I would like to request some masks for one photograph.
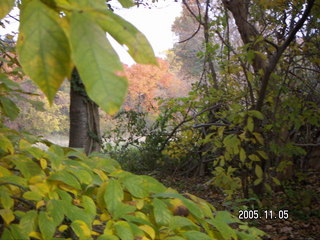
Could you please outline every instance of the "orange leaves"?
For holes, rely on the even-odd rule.
[[[182,83],[170,71],[168,62],[162,59],[158,58],[158,66],[150,65],[135,64],[131,66],[125,66],[125,70],[129,83],[129,87],[128,96],[125,105],[127,109],[142,109],[152,110],[152,108],[157,109],[157,101],[153,98],[158,97],[168,97],[175,96],[181,88]]]

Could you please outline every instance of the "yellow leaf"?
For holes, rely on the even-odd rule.
[[[93,225],[102,225],[101,221],[97,220],[94,220],[93,223]]]
[[[104,181],[108,179],[108,177],[102,170],[98,169],[94,169],[93,171],[98,174],[102,181],[103,180]]]
[[[91,235],[98,236],[100,235],[98,232],[92,231],[91,230]]]
[[[264,140],[263,136],[259,133],[258,132],[254,132],[253,134],[257,140],[261,145],[264,145]]]
[[[75,220],[72,224],[73,226],[77,226],[78,227],[77,230],[80,230],[82,234],[86,237],[90,237],[91,235],[91,231],[85,222],[84,222],[80,220]]]
[[[144,200],[140,199],[139,199],[137,200],[136,201],[136,206],[138,210],[141,210],[143,208],[144,204]]]
[[[37,175],[38,176],[31,177],[28,182],[30,182],[28,183],[32,185],[38,183],[43,182],[44,178],[45,177],[41,176]]]
[[[155,239],[155,232],[153,228],[147,225],[142,225],[138,227],[145,232],[150,236],[152,240]]]
[[[6,224],[7,225],[9,225],[15,218],[15,217],[11,209],[1,209],[0,212],[1,217],[2,217]]]
[[[13,175],[12,174],[8,169],[1,166],[0,167],[0,177],[5,177]]]
[[[257,152],[262,158],[267,159],[268,159],[268,158],[267,154],[263,151],[257,151]]]
[[[43,206],[45,205],[45,201],[44,200],[40,200],[42,201],[37,202],[36,207],[36,209],[38,209]]]
[[[246,153],[244,149],[242,148],[240,148],[239,157],[240,155],[240,161],[243,162],[246,160]]]
[[[31,234],[30,232],[28,236],[34,238],[41,240],[42,240],[42,235],[38,232],[31,232]]]
[[[46,159],[42,158],[40,160],[40,165],[42,169],[45,169],[47,167],[47,163]]]
[[[103,215],[102,213],[100,217],[101,221],[106,221],[110,219],[110,215],[105,213],[103,213]]]
[[[68,229],[68,226],[66,225],[61,225],[60,227],[59,225],[58,231],[63,232],[67,229]]]

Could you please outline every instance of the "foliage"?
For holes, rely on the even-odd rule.
[[[250,228],[228,213],[223,211],[216,211],[214,207],[199,198],[189,194],[182,195],[171,189],[165,187],[154,179],[148,176],[138,176],[122,170],[117,162],[100,154],[94,154],[88,157],[84,153],[74,149],[64,148],[45,142],[50,147],[46,151],[33,146],[40,140],[30,135],[23,135],[2,126],[0,133],[0,152],[1,156],[0,169],[1,207],[0,214],[3,221],[1,239],[63,239],[67,238],[94,239],[227,239],[258,239],[262,232],[254,228]],[[230,223],[237,223],[240,227],[236,229],[230,227]]]
[[[160,98],[176,97],[184,93],[185,84],[174,75],[169,69],[169,63],[162,59],[158,58],[157,60],[158,66],[149,65],[135,64],[131,66],[125,66],[125,72],[129,82],[128,95],[125,102],[124,107],[127,110],[145,111],[152,112],[157,112],[158,108],[157,101],[155,98],[162,97]]]
[[[198,23],[205,36],[203,43],[206,47],[197,55],[203,58],[205,68],[202,77],[189,94],[189,101],[183,102],[177,99],[171,108],[176,109],[172,116],[181,116],[180,121],[172,122],[172,129],[176,130],[165,149],[165,153],[180,158],[198,159],[196,168],[190,167],[194,171],[205,165],[205,169],[213,169],[213,178],[211,183],[223,189],[229,198],[238,191],[242,191],[245,199],[264,192],[271,193],[279,187],[281,181],[293,177],[295,170],[307,165],[310,156],[319,144],[319,81],[319,58],[315,57],[315,51],[319,54],[319,42],[318,19],[319,7],[312,1],[293,1],[269,3],[265,1],[252,1],[246,2],[234,0],[235,1],[221,1],[222,6],[212,6],[208,3],[192,2],[184,2],[185,11],[189,11],[188,16]],[[184,25],[180,23],[175,29],[179,34],[184,35]],[[186,64],[183,58],[179,63]],[[291,5],[299,6],[292,9]],[[191,42],[197,39],[191,38]],[[181,52],[177,51],[177,57]],[[175,58],[174,54],[169,58]]]
[[[145,37],[132,25],[112,12],[102,0],[90,1],[71,1],[67,2],[57,1],[42,1],[38,0],[30,1],[25,0],[19,6],[21,13],[21,20],[17,48],[20,63],[24,71],[37,84],[47,97],[51,104],[55,94],[65,78],[69,78],[74,65],[78,69],[89,97],[109,113],[115,113],[124,101],[127,85],[127,81],[123,74],[123,69],[118,57],[105,36],[106,31],[120,43],[127,46],[132,57],[139,63],[156,63],[151,47]],[[2,3],[9,9],[13,1],[7,1]],[[98,94],[102,89],[106,94]],[[129,0],[123,5],[128,6]]]

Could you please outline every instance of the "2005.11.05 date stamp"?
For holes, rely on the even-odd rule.
[[[280,210],[276,211],[270,210],[239,210],[238,213],[238,218],[241,220],[260,219],[262,219],[262,218],[270,220],[275,219],[288,219],[289,217],[289,211],[287,210]]]

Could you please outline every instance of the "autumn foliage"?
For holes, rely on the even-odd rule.
[[[128,94],[126,102],[124,106],[126,110],[131,109],[141,110],[156,111],[157,107],[157,100],[153,98],[162,97],[164,98],[178,96],[186,92],[186,85],[180,80],[170,71],[168,62],[162,59],[158,58],[157,61],[159,66],[151,65],[135,64],[131,66],[126,66],[124,67],[129,83]]]

